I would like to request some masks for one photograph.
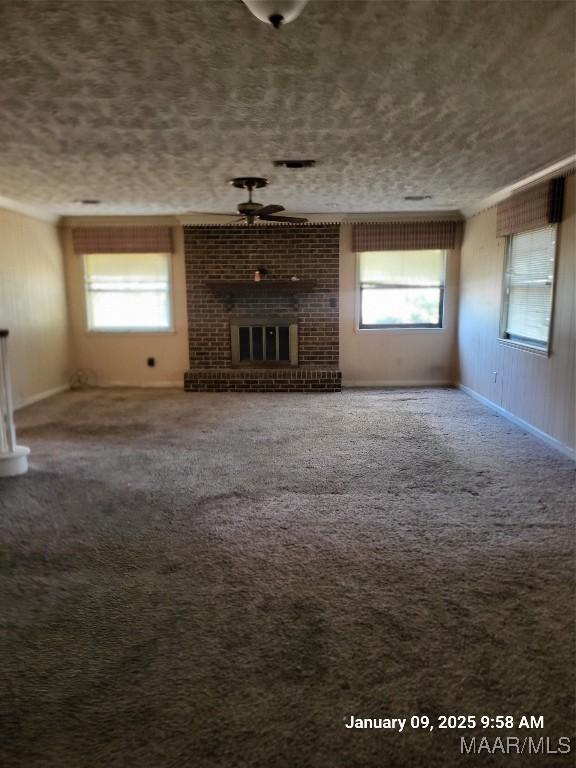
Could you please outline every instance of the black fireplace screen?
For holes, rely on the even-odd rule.
[[[280,322],[240,322],[231,324],[232,356],[232,362],[236,364],[242,363],[257,364],[275,363],[280,364],[297,365],[297,322],[284,321]]]
[[[239,342],[240,362],[247,361],[290,361],[289,326],[239,326]]]

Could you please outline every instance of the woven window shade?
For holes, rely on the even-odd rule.
[[[403,221],[358,223],[353,225],[353,250],[357,252],[392,250],[445,249],[453,249],[459,247],[462,222],[453,220],[432,220],[428,221]]]
[[[123,253],[169,253],[173,252],[172,232],[171,227],[145,226],[137,227],[85,227],[73,229],[73,240],[74,250],[76,254]]]
[[[560,222],[562,218],[564,183],[564,177],[548,180],[548,181],[518,193],[499,203],[497,207],[497,237],[501,237],[544,227],[551,224]]]

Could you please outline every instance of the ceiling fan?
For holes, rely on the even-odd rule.
[[[239,216],[233,223],[242,221],[249,225],[253,225],[257,220],[284,223],[307,223],[307,218],[276,215],[286,209],[282,205],[266,205],[253,201],[252,196],[253,190],[262,188],[267,186],[268,182],[266,178],[256,177],[239,177],[231,180],[230,184],[239,189],[246,189],[248,192],[248,201],[239,204],[237,208],[237,212]]]

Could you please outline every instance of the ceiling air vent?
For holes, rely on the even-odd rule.
[[[425,200],[432,199],[432,195],[409,195],[404,197],[404,200],[409,201],[420,201]]]
[[[315,166],[316,162],[315,160],[287,159],[289,160],[274,160],[272,164],[276,167],[283,167],[291,169],[295,169],[310,168]]]

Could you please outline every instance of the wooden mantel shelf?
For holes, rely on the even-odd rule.
[[[258,282],[251,280],[209,280],[205,281],[205,286],[217,294],[228,298],[245,297],[294,296],[298,294],[309,293],[314,290],[316,282],[312,280],[280,280],[264,279]]]

